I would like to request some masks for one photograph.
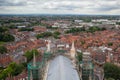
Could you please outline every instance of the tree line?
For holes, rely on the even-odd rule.
[[[50,32],[46,32],[38,34],[36,36],[37,39],[42,38],[51,37],[52,35],[55,39],[59,39],[60,37],[59,36],[61,33],[57,31],[53,32],[54,33]]]
[[[14,36],[10,34],[8,28],[2,27],[0,27],[0,42],[4,43],[5,42],[10,42],[15,40]],[[0,53],[2,54],[7,52],[7,48],[5,46],[1,45],[0,46]]]
[[[84,32],[89,32],[93,33],[93,32],[106,30],[106,28],[102,27],[102,28],[95,26],[91,26],[93,27],[89,27],[88,29],[85,29],[85,27],[77,28],[71,28],[68,30],[64,32],[66,33],[71,33]]]
[[[0,41],[7,42],[14,41],[15,40],[14,36],[9,33],[7,28],[1,27],[0,28]]]

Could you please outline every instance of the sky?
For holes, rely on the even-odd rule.
[[[101,15],[101,14],[104,15],[120,15],[120,0],[0,0],[0,14],[94,14],[92,15],[96,14]]]

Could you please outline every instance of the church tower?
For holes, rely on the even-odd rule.
[[[74,43],[74,40],[72,43],[71,51],[70,49],[70,54],[72,58],[75,58],[76,54]]]

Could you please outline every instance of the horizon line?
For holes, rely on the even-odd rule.
[[[9,13],[11,14],[0,14],[1,15],[72,15],[85,16],[120,16],[120,14],[56,14],[52,13],[54,14],[48,13],[30,13],[20,14],[16,13],[18,14],[14,13],[14,14]]]

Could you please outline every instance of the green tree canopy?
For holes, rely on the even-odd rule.
[[[116,22],[117,25],[120,25],[120,22]]]
[[[7,53],[7,48],[4,46],[0,46],[0,53],[2,54]]]
[[[7,42],[14,41],[15,40],[14,36],[13,36],[10,34],[5,34],[3,37],[2,41]]]
[[[8,33],[0,33],[0,41],[4,42],[8,42],[13,41],[15,40],[14,36]]]
[[[110,42],[109,41],[108,46],[112,46],[113,44],[114,43]]]
[[[8,31],[8,28],[4,27],[0,27],[0,41],[5,42],[14,41],[14,39],[15,39],[13,35],[9,34],[10,33],[5,31]]]
[[[34,50],[26,51],[24,55],[27,59],[27,62],[31,61],[33,57],[33,53],[35,53],[35,55],[38,55],[38,51],[36,49],[32,49]]]
[[[52,34],[58,35],[62,34],[58,31],[56,31]]]
[[[43,32],[45,33],[38,34],[36,35],[37,39],[41,38],[48,37],[52,36],[52,33],[50,32]]]
[[[83,53],[81,52],[77,52],[77,57],[78,61],[82,61],[82,57]]]
[[[0,73],[0,80],[5,80],[6,77],[10,75],[15,76],[19,74],[23,71],[24,67],[22,64],[17,64],[13,62],[14,63],[12,63],[5,69]]]
[[[102,29],[96,26],[93,26],[89,28],[88,31],[88,32],[92,32],[99,31]]]
[[[85,31],[85,27],[81,27],[83,28],[72,28],[64,32],[67,33],[72,33],[81,32]]]
[[[111,78],[112,78],[116,80],[119,80],[120,78],[120,67],[117,66],[111,63],[105,63],[104,66],[104,70],[105,78],[108,78],[106,79]]]
[[[20,28],[19,31],[34,31],[34,29],[32,28]]]
[[[56,39],[57,39],[61,38],[59,36],[61,33],[58,31],[56,31],[53,33],[53,37]]]
[[[0,33],[4,33],[4,32],[8,31],[8,29],[4,27],[0,27]]]

